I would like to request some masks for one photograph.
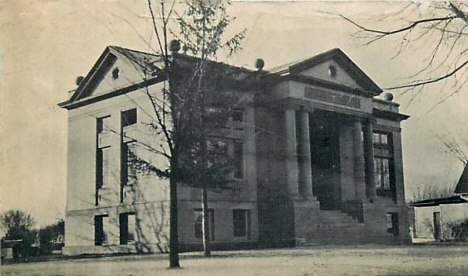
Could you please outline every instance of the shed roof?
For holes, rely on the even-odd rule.
[[[467,164],[464,169],[461,175],[454,192],[457,194],[463,194],[468,193],[468,164]]]
[[[455,204],[464,203],[468,202],[468,200],[464,197],[460,195],[455,195],[455,196],[440,198],[423,200],[415,202],[409,205],[417,207],[432,206],[437,206],[443,204]]]

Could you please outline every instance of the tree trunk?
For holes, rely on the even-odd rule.
[[[204,257],[209,257],[211,256],[210,245],[210,238],[209,221],[208,202],[207,193],[207,189],[205,185],[204,185],[202,189],[202,221],[203,243]]]
[[[170,242],[170,250],[169,254],[170,268],[180,268],[179,260],[178,239],[178,210],[177,187],[177,183],[171,175],[170,184]]]

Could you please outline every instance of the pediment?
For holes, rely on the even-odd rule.
[[[286,76],[299,77],[328,86],[336,85],[336,86],[348,88],[352,90],[361,91],[363,95],[378,96],[383,90],[349,58],[344,52],[337,48],[331,50],[304,60],[273,69],[271,73]]]
[[[70,103],[76,101],[86,98],[90,98],[98,96],[140,83],[155,75],[159,69],[153,64],[158,60],[157,56],[149,54],[113,46],[108,46],[100,57],[91,70],[81,82],[73,95],[70,99]]]
[[[329,82],[347,86],[357,89],[365,90],[365,88],[358,84],[357,81],[350,76],[343,67],[340,66],[336,61],[331,59],[308,69],[299,72],[300,75],[317,79],[323,80]]]

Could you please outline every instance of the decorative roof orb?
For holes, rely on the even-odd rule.
[[[389,93],[385,93],[384,95],[384,99],[387,101],[391,101],[389,102],[393,101],[394,97],[394,96],[393,94],[388,92]]]
[[[78,76],[75,81],[75,83],[78,87],[83,80],[85,78],[82,76]]]
[[[257,59],[255,63],[255,67],[259,70],[262,70],[265,64],[264,60],[260,58],[258,59]]]
[[[179,41],[177,40],[172,40],[170,43],[170,51],[173,52],[178,52],[180,50],[181,46]]]

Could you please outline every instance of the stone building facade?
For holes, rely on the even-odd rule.
[[[334,49],[308,59],[267,71],[245,71],[247,75],[259,77],[266,85],[241,92],[243,101],[217,135],[226,151],[235,161],[234,183],[235,191],[209,191],[210,223],[210,237],[215,248],[240,248],[260,246],[288,246],[300,244],[323,244],[400,243],[409,240],[407,210],[405,206],[400,122],[408,117],[398,112],[398,104],[378,97],[383,91],[339,49]],[[137,175],[128,165],[132,158],[131,152],[146,160],[161,165],[163,161],[147,147],[156,141],[147,128],[153,118],[148,93],[157,95],[164,86],[163,79],[154,73],[150,79],[144,79],[141,74],[151,68],[157,71],[157,56],[113,46],[108,46],[89,73],[70,94],[70,98],[59,105],[69,111],[67,199],[65,254],[99,253],[167,250],[168,216],[168,181],[151,175]],[[179,239],[182,249],[194,249],[201,246],[200,190],[181,185],[179,189]]]

